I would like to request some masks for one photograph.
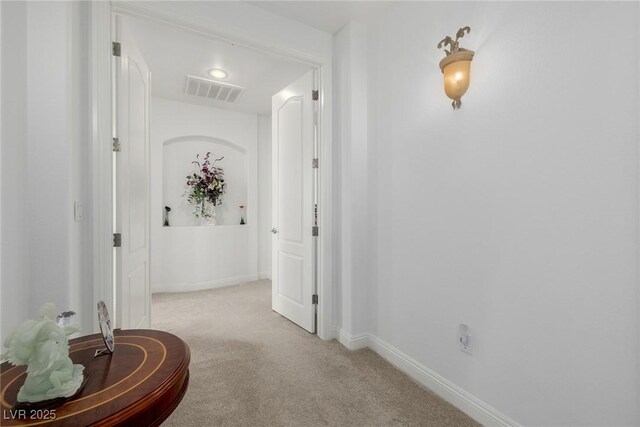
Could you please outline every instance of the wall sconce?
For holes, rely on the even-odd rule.
[[[449,50],[445,49],[446,57],[441,60],[439,65],[444,76],[444,86],[446,95],[453,100],[452,105],[453,109],[459,109],[461,105],[461,98],[466,92],[469,86],[470,80],[470,66],[475,52],[459,47],[459,39],[470,32],[470,27],[466,26],[458,30],[455,40],[448,36],[439,42],[437,46],[439,49],[444,47],[449,46]]]

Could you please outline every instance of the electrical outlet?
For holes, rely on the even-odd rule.
[[[460,350],[472,356],[472,337],[469,328],[466,324],[459,324],[458,333],[458,342]]]

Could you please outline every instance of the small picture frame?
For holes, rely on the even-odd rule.
[[[109,314],[108,310],[104,301],[99,301],[97,304],[97,310],[99,325],[103,338],[106,348],[102,349],[96,350],[94,357],[107,353],[113,353],[115,346],[115,342],[113,332],[113,326]]]

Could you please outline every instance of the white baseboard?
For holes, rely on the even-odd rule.
[[[261,280],[266,279],[270,280],[272,279],[271,272],[260,272],[262,273],[258,273],[258,280]]]
[[[151,285],[151,293],[158,293],[165,292],[170,293],[195,291],[225,287],[243,284],[252,281],[258,280],[258,274],[254,274],[252,275],[243,275],[210,281],[187,283],[188,282],[179,283],[159,284]]]
[[[379,338],[370,334],[362,334],[354,337],[340,330],[336,330],[338,339],[347,349],[354,350],[368,347],[390,363],[419,383],[458,408],[478,422],[485,426],[512,426],[517,427],[521,425],[499,411],[459,387],[429,368],[425,366]]]
[[[335,335],[340,343],[348,349],[351,350],[356,350],[369,347],[369,334],[363,334],[355,336],[352,336],[343,331],[339,329],[335,329]]]

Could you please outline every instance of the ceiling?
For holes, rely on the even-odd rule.
[[[155,21],[126,17],[124,23],[131,32],[151,72],[152,95],[179,101],[224,108],[251,113],[269,114],[271,109],[271,96],[308,71],[310,66],[262,52],[228,43]],[[220,68],[228,72],[228,77],[220,82],[241,86],[246,89],[234,104],[223,101],[184,94],[186,76],[190,75],[214,80],[207,73],[212,68]]]
[[[383,18],[392,1],[333,1],[329,0],[323,1],[266,1],[246,1],[246,3],[299,22],[325,32],[334,34],[351,20],[359,21],[365,24],[375,22]]]

